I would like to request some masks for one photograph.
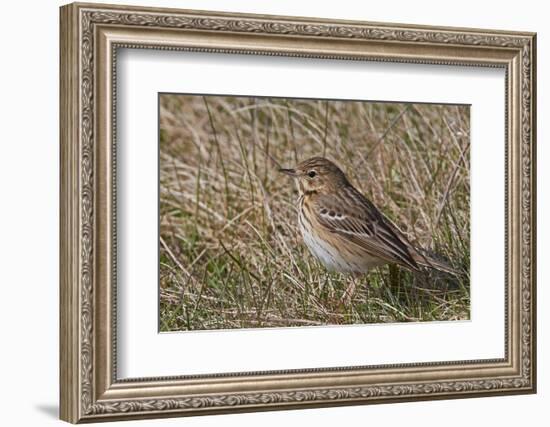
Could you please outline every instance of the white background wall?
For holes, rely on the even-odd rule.
[[[63,4],[56,0],[4,2],[0,27],[2,52],[0,70],[0,313],[1,336],[0,365],[1,425],[57,426],[58,378],[58,71],[58,6]],[[151,1],[132,0],[133,4],[214,10],[425,24],[534,31],[538,32],[538,146],[539,162],[538,247],[539,253],[538,292],[539,311],[538,324],[539,391],[537,395],[500,397],[308,410],[273,412],[150,421],[128,422],[123,425],[251,426],[262,425],[394,425],[405,423],[409,426],[527,425],[532,426],[547,425],[550,401],[548,366],[550,346],[547,330],[550,322],[548,285],[550,272],[547,260],[550,253],[549,231],[550,195],[547,188],[550,177],[550,151],[545,143],[549,137],[550,127],[543,118],[550,116],[550,100],[546,76],[550,75],[550,34],[544,2],[532,0],[487,2],[464,0],[454,2],[407,0],[360,2],[356,0],[318,1],[292,0],[251,1],[241,0],[173,0]]]

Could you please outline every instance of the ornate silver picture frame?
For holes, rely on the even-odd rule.
[[[530,393],[536,391],[536,284],[536,130],[535,126],[536,36],[532,33],[417,26],[303,18],[220,13],[76,3],[61,7],[60,120],[61,153],[60,286],[60,418],[71,423],[299,408]],[[505,176],[505,209],[504,215],[505,265],[503,292],[505,296],[503,358],[455,361],[316,368],[166,377],[120,378],[117,374],[117,267],[116,198],[117,54],[122,49],[148,49],[210,53],[215,54],[315,58],[320,61],[339,60],[501,68],[506,75],[502,95],[505,100]]]

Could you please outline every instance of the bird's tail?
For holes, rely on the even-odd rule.
[[[446,262],[435,258],[435,256],[423,249],[417,247],[408,241],[403,232],[390,220],[386,218],[387,223],[401,240],[407,245],[410,254],[416,263],[421,267],[430,268],[450,274],[456,277],[460,276],[460,272],[452,267]]]
[[[411,254],[417,263],[421,266],[434,269],[440,271],[456,276],[459,276],[459,271],[450,266],[447,262],[436,258],[425,251],[415,248],[415,251]]]

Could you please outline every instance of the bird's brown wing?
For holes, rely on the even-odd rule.
[[[373,204],[356,190],[352,186],[343,188],[338,196],[318,195],[315,199],[312,207],[316,218],[320,225],[328,232],[336,233],[371,254],[389,262],[397,263],[414,270],[420,270],[419,266],[413,257],[410,250],[412,246],[401,233],[397,234],[391,224]]]

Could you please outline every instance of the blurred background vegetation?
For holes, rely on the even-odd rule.
[[[469,106],[414,104],[161,94],[160,104],[160,331],[301,326],[361,323],[468,319],[470,310],[470,213]],[[297,191],[292,180],[277,172],[276,161],[287,168],[314,155],[327,156],[342,168],[352,183],[400,228],[413,243],[438,254],[460,272],[456,277],[432,271],[414,274],[400,267],[388,266],[375,269],[361,279],[350,304],[343,304],[341,298],[352,277],[326,271],[309,252],[302,241],[297,222]]]

